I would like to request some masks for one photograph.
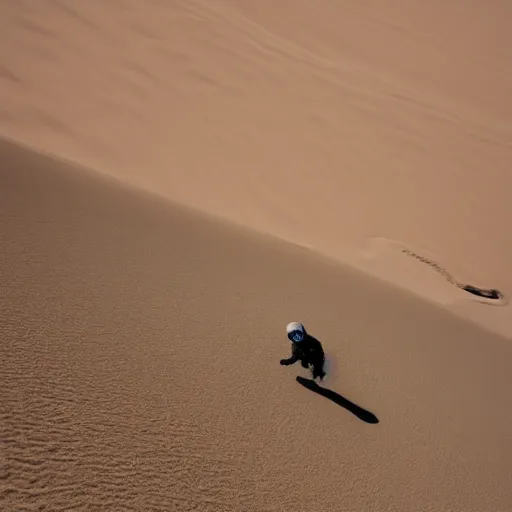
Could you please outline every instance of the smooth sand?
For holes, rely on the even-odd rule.
[[[34,1],[0,2],[0,187],[0,409],[0,510],[374,511],[512,511],[511,361],[512,313],[508,297],[512,295],[511,176],[511,10],[509,2],[342,2],[225,1]],[[290,351],[283,329],[289,320],[300,320],[323,342],[329,357],[326,388],[342,395],[337,404],[295,382],[306,370],[277,364]],[[490,307],[454,286],[447,278],[505,292],[505,300]],[[99,174],[27,149],[8,139],[85,164]]]
[[[232,0],[174,0],[47,1],[0,1],[0,133],[117,176],[172,199],[307,246],[379,276],[512,338],[512,308],[484,308],[396,250],[396,243],[436,262],[459,281],[512,294],[511,168],[512,156],[512,30],[512,4],[506,0],[426,2],[421,0],[357,1],[318,0],[313,8],[310,1]]]

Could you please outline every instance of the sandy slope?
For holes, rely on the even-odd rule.
[[[174,0],[46,1],[0,1],[0,133],[77,160],[178,200],[315,248],[387,279],[506,334],[512,335],[511,308],[482,308],[429,270],[402,256],[394,242],[431,259],[462,281],[512,294],[512,235],[507,222],[511,215],[512,66],[511,5],[507,0],[434,2],[395,0],[385,2],[320,0],[316,2],[255,0]]]
[[[510,2],[334,1],[207,0],[1,1],[0,9],[0,135],[69,158],[142,188],[208,212],[209,217],[1,141],[0,147],[0,511],[36,510],[363,511],[499,512],[512,510],[511,364],[512,305],[485,306],[447,281],[448,273],[459,282],[498,288],[512,297],[511,164],[512,11]],[[295,382],[302,368],[281,368],[277,361],[289,352],[283,325],[300,319],[323,341],[331,359],[327,387],[364,408],[358,411],[345,400],[343,408]],[[318,253],[246,230],[246,226],[317,249]],[[507,339],[463,320],[455,312],[504,335]],[[403,253],[402,248],[430,261],[427,265]],[[215,214],[236,221],[239,227],[213,219]],[[319,253],[352,265],[343,267]],[[370,273],[406,290],[373,279]]]
[[[0,306],[0,510],[197,511],[443,511],[472,512],[512,510],[510,371],[512,348],[506,339],[493,336],[429,304],[298,248],[221,223],[3,142],[0,146],[0,279],[3,297]],[[283,333],[286,321],[299,318],[322,340],[329,355],[331,372],[325,386],[364,408],[379,423],[367,423],[349,411],[298,385],[294,376],[307,374],[300,367],[280,368],[278,359],[288,354],[289,345]]]

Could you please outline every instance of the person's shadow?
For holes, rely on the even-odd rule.
[[[316,393],[327,398],[342,407],[349,411],[366,423],[375,424],[379,423],[378,418],[372,413],[362,408],[335,392],[331,390],[322,387],[312,380],[299,376],[297,376],[296,379],[298,383]]]

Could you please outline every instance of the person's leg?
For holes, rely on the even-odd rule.
[[[323,379],[325,375],[324,366],[324,360],[319,360],[321,359],[314,361],[313,366],[312,373],[313,379],[315,379],[319,377],[321,381]]]

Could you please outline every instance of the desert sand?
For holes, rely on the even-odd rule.
[[[499,512],[512,510],[511,346],[512,176],[512,66],[511,5],[507,2],[320,2],[106,0],[0,2],[0,284],[0,510],[289,511],[430,511]],[[283,328],[291,320],[301,321],[321,340],[328,355],[326,382],[310,390],[304,368],[278,366],[291,350]],[[456,284],[499,289],[499,301],[477,297]]]

